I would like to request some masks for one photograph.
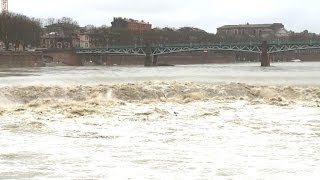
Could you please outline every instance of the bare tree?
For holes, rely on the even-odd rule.
[[[14,44],[15,48],[20,47],[18,46],[22,45],[24,49],[27,45],[31,45],[36,46],[39,44],[39,40],[41,28],[41,23],[38,19],[30,18],[26,16],[19,14],[10,13],[8,14],[1,14],[0,17],[0,41],[4,41],[7,51],[9,48],[9,43]]]

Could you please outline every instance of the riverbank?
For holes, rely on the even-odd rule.
[[[27,67],[44,67],[45,65],[45,61],[44,61],[42,53],[38,52],[24,52],[26,51],[20,52],[12,52],[0,51],[0,68],[8,68]]]

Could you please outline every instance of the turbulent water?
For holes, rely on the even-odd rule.
[[[317,179],[320,175],[320,63],[281,63],[269,68],[262,68],[255,64],[215,65],[202,65],[146,68],[142,67],[62,67],[48,68],[0,69],[0,179],[41,179],[45,178],[64,179]]]

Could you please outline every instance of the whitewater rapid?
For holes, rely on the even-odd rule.
[[[256,85],[256,86],[240,83],[230,83],[224,84],[218,83],[197,83],[191,82],[187,83],[171,82],[143,82],[108,85],[74,86],[8,86],[0,88],[0,113],[20,111],[31,112],[52,113],[53,109],[56,113],[86,115],[104,114],[103,108],[120,104],[130,103],[145,104],[150,104],[162,102],[165,103],[177,103],[184,104],[199,101],[233,102],[242,101],[246,101],[251,104],[266,104],[284,106],[299,104],[311,107],[320,107],[320,89],[315,86],[262,86]]]
[[[232,65],[215,65],[181,66],[169,68],[115,67],[108,68],[104,67],[17,69],[5,69],[0,72],[0,179],[182,179],[318,179],[320,172],[320,63],[283,63],[267,69],[250,64]]]

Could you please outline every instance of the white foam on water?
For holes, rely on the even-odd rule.
[[[209,179],[213,178],[230,179],[269,179],[285,177],[315,177],[319,175],[320,123],[319,119],[320,113],[318,107],[307,107],[300,105],[279,106],[263,104],[253,105],[245,101],[230,102],[216,101],[198,101],[185,104],[164,102],[150,104],[128,103],[104,108],[111,112],[108,117],[88,116],[68,118],[63,115],[56,115],[44,116],[37,114],[24,112],[20,115],[11,114],[1,118],[1,166],[0,177],[28,177],[32,172],[34,177],[55,178],[69,177],[77,179],[81,178],[150,179]]]
[[[49,178],[60,179],[247,179],[317,179],[320,175],[320,137],[319,84],[315,83],[319,72],[303,62],[301,68],[291,64],[283,64],[270,69],[251,72],[256,66],[234,65],[230,68],[226,66],[198,66],[157,69],[136,67],[124,68],[96,69],[81,68],[43,69],[43,72],[31,71],[38,76],[3,77],[0,82],[0,179],[44,179]],[[260,78],[268,81],[263,83],[254,83]],[[92,84],[90,78],[98,78]],[[233,72],[234,76],[230,77],[229,72]],[[143,75],[148,80],[140,79]],[[124,77],[130,77],[128,82]],[[93,73],[91,77],[88,72]]]

